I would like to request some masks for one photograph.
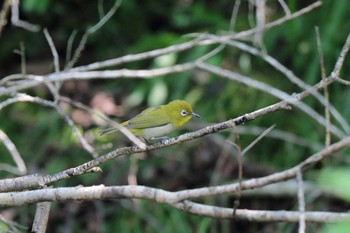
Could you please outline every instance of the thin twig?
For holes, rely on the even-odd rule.
[[[335,80],[340,83],[345,85],[350,86],[350,81],[345,80],[338,77],[335,77]]]
[[[273,125],[271,126],[262,132],[257,138],[246,147],[244,149],[241,154],[242,154],[242,156],[247,152],[259,141],[272,131],[275,127],[275,125]]]
[[[103,1],[105,0],[98,0],[98,4],[97,5],[98,9],[98,13],[101,20],[104,16],[105,15],[103,7]]]
[[[331,125],[330,118],[330,112],[329,93],[328,88],[326,85],[324,89],[325,103],[325,111],[326,127],[326,131],[325,144],[326,146],[330,145],[331,141],[331,136],[330,129]],[[320,65],[322,81],[326,79],[326,72],[324,62],[324,58],[321,43],[319,29],[318,27],[315,27],[316,39],[319,56]]]
[[[60,108],[56,102],[49,101],[38,97],[34,97],[26,94],[20,93],[19,93],[13,98],[11,98],[1,103],[0,104],[0,110],[5,107],[11,104],[13,104],[19,102],[30,102],[37,103],[44,106],[50,107],[56,110],[66,122],[72,129],[73,132],[80,142],[84,149],[96,158],[98,155],[95,151],[94,149],[86,140],[81,134],[77,127],[75,125],[72,119]]]
[[[36,86],[45,82],[50,82],[72,80],[77,80],[81,79],[85,80],[99,78],[110,79],[126,77],[133,78],[153,78],[157,76],[182,72],[190,70],[195,67],[195,62],[186,63],[172,66],[148,70],[131,70],[127,69],[115,70],[93,71],[83,72],[65,72],[53,73],[45,76],[33,75],[13,75],[5,77],[6,81],[7,80],[15,78],[20,78],[25,79],[17,82],[16,85],[5,88],[0,88],[0,96],[10,94],[18,91]]]
[[[117,0],[115,3],[105,16],[98,21],[95,25],[87,30],[84,34],[75,52],[71,61],[67,64],[66,68],[67,70],[71,69],[78,60],[81,55],[81,54],[84,49],[89,36],[94,33],[98,30],[112,17],[119,7],[122,1],[123,0]]]
[[[286,131],[275,129],[274,130],[269,132],[266,136],[275,139],[281,140],[287,142],[304,147],[313,149],[315,151],[322,149],[325,145],[323,144],[306,139],[299,135],[296,135],[292,133]],[[260,135],[268,129],[264,127],[252,126],[240,126],[239,129],[240,134],[252,135],[256,135],[258,136]]]
[[[54,66],[55,73],[58,73],[60,70],[59,60],[59,56],[53,41],[47,29],[45,27],[44,32],[44,34],[49,45],[51,52],[53,56]],[[60,95],[58,94],[61,84],[61,82],[57,81],[55,83],[55,88],[51,88],[51,90],[53,93],[55,97],[56,103],[58,100],[58,98],[56,98]],[[48,83],[45,84],[48,85]],[[52,90],[55,89],[54,91]],[[49,85],[48,87],[50,87]]]
[[[344,62],[346,56],[349,50],[350,46],[350,33],[349,33],[341,51],[333,70],[331,76],[334,77],[339,77],[339,74]]]
[[[298,186],[298,198],[299,214],[300,212],[299,219],[299,233],[305,233],[305,227],[306,229],[305,220],[305,206],[304,191],[303,182],[302,173],[301,169],[297,169],[296,176],[296,178]]]
[[[263,28],[259,29],[262,30],[266,30],[271,28],[282,24],[286,22],[287,21],[300,17],[300,16],[309,12],[315,9],[316,8],[321,6],[322,2],[321,1],[317,1],[300,10],[296,12],[289,15],[287,15],[272,22],[268,23],[265,24]],[[258,30],[257,28],[254,28],[244,31],[231,35],[227,36],[226,39],[238,39],[238,38],[242,39],[249,36],[254,35]]]
[[[201,69],[224,78],[230,79],[265,92],[287,102],[288,103],[297,107],[303,111],[321,125],[325,126],[326,121],[324,117],[319,114],[313,109],[304,103],[296,100],[295,95],[290,95],[282,91],[267,84],[253,79],[234,72],[211,65],[207,63],[197,63],[197,67]],[[346,135],[334,125],[331,125],[331,132],[339,138],[342,138]],[[316,90],[309,88],[307,92],[309,95]]]
[[[26,68],[26,64],[25,47],[23,42],[24,41],[20,42],[20,49],[18,50],[14,50],[14,53],[16,53],[20,55],[21,59],[21,73],[22,75],[26,75],[27,73]]]
[[[248,22],[250,27],[253,28],[255,27],[254,20],[254,5],[256,1],[257,0],[251,0],[253,1],[248,1]]]
[[[0,37],[1,37],[4,26],[7,24],[7,15],[8,15],[11,4],[11,0],[5,0],[3,3],[0,13]]]
[[[4,132],[0,129],[0,139],[3,143],[4,145],[11,155],[13,160],[15,163],[17,167],[18,172],[20,175],[24,175],[27,173],[27,169],[24,161],[17,149],[15,145]]]
[[[232,129],[236,139],[236,144],[234,144],[235,147],[237,152],[238,170],[238,183],[239,187],[236,191],[235,193],[235,197],[233,205],[233,217],[235,217],[236,213],[236,211],[238,208],[240,204],[241,194],[242,191],[241,186],[243,178],[243,156],[241,152],[241,145],[239,135],[237,131],[237,127],[233,127]]]
[[[236,24],[237,14],[238,16],[238,11],[240,6],[241,0],[236,0],[232,11],[229,27],[229,31],[232,32],[234,31],[234,28]]]
[[[18,229],[24,230],[23,231],[27,230],[28,227],[24,225],[22,225],[14,221],[8,219],[1,215],[0,216],[0,220],[10,226],[15,230],[17,230],[14,232],[18,233],[16,232],[22,232]]]
[[[197,37],[193,40],[179,44],[173,45],[163,48],[141,53],[137,54],[131,54],[117,58],[112,59],[104,61],[93,63],[86,65],[70,69],[70,71],[86,71],[90,70],[101,69],[126,63],[136,61],[148,59],[170,53],[184,51],[194,47],[198,45],[203,45],[212,44],[213,42],[209,40],[204,40],[202,36],[196,37]],[[285,16],[275,21],[265,24],[264,30],[272,28],[279,25],[283,23],[294,19],[313,10],[321,5],[322,1],[318,1],[288,16]],[[249,30],[225,36],[225,39],[237,39],[246,37],[254,34],[257,31],[254,29],[249,29]]]
[[[8,173],[18,176],[24,175],[26,174],[21,174],[23,173],[19,171],[17,167],[11,165],[6,163],[0,163],[0,170],[5,171]]]
[[[116,128],[122,133],[132,142],[136,145],[141,148],[145,148],[146,146],[144,142],[143,142],[133,134],[125,127],[115,121],[110,119],[109,117],[104,114],[89,107],[79,102],[73,100],[67,97],[62,97],[61,95],[60,100],[73,105],[74,106],[87,112],[92,115],[94,115],[105,121],[109,125]]]
[[[33,24],[27,22],[19,19],[19,0],[12,0],[11,17],[11,23],[16,26],[19,27],[20,27],[33,32],[37,32],[40,30],[40,26]]]
[[[236,153],[234,152],[232,152],[231,147],[232,145],[235,149],[237,146],[231,141],[234,141],[234,132],[231,132],[229,136],[224,140],[220,140],[220,143],[217,143],[219,147],[220,146],[221,149],[216,161],[214,169],[212,173],[212,174],[209,185],[211,186],[219,184],[218,183],[219,179],[219,175],[223,168],[226,163],[227,159],[229,159],[229,155],[235,155],[233,156],[234,158],[236,157]]]
[[[91,70],[102,69],[113,66],[119,65],[130,62],[149,59],[152,58],[166,54],[184,51],[194,47],[197,46],[202,39],[200,35],[199,37],[197,37],[193,40],[179,44],[175,45],[171,45],[171,46],[154,50],[136,54],[129,54],[121,57],[103,61],[92,63],[91,64],[73,68],[68,71],[70,72],[87,71]]]
[[[282,7],[284,11],[287,16],[292,14],[291,13],[291,12],[284,0],[279,0],[279,2]]]
[[[71,128],[73,132],[80,142],[83,148],[88,152],[95,158],[99,157],[98,156],[98,154],[95,150],[86,140],[80,132],[77,127],[74,123],[70,116],[69,116],[56,104],[54,104],[50,106],[53,107],[61,116],[65,121]]]
[[[70,36],[67,43],[66,53],[65,70],[67,70],[67,66],[69,61],[70,61],[72,52],[73,43],[78,31],[77,30],[73,30],[73,31]]]
[[[322,104],[325,106],[327,105],[327,100],[322,95],[317,92],[312,90],[311,86],[307,84],[299,78],[290,70],[274,58],[265,53],[261,53],[258,49],[236,41],[232,41],[224,39],[224,37],[220,37],[215,35],[206,34],[202,36],[213,39],[211,40],[216,40],[221,43],[236,47],[242,50],[250,53],[263,59],[277,70],[287,77],[291,82],[296,84],[296,85],[304,90],[310,90],[312,95]],[[350,132],[350,127],[346,120],[341,115],[332,105],[330,105],[328,100],[329,110],[337,121],[338,121],[343,128],[346,133]]]
[[[47,29],[45,28],[43,31],[47,41],[48,41],[49,46],[52,54],[53,55],[54,65],[55,71],[56,73],[60,71],[59,60],[59,56],[53,41]]]

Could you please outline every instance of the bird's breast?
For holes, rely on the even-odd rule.
[[[147,128],[143,130],[143,135],[141,136],[147,139],[155,137],[163,136],[167,134],[173,130],[175,129],[171,123],[165,125],[149,128]]]

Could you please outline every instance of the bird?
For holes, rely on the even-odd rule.
[[[174,100],[165,105],[155,107],[151,107],[146,109],[134,117],[120,124],[128,129],[132,133],[136,136],[144,139],[147,141],[150,139],[160,139],[169,138],[165,135],[182,126],[188,122],[192,117],[200,117],[199,115],[193,112],[191,105],[187,102],[183,100]],[[113,127],[101,131],[100,134],[103,135],[113,132],[118,131],[118,127]]]

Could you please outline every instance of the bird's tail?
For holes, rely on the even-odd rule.
[[[112,128],[108,128],[100,131],[100,135],[104,135],[115,131],[118,131],[118,128],[116,127],[110,127]]]

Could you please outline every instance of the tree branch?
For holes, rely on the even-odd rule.
[[[86,201],[111,199],[132,198],[151,200],[156,202],[170,205],[185,212],[189,212],[194,214],[216,218],[234,219],[263,222],[273,222],[277,221],[292,222],[299,222],[300,211],[268,211],[237,209],[235,216],[231,215],[234,211],[230,208],[219,207],[196,203],[188,200],[179,200],[178,196],[182,191],[174,192],[164,191],[164,190],[142,186],[115,186],[105,187],[103,184],[98,186],[84,187],[48,188],[46,189],[20,192],[6,193],[0,193],[0,206],[16,206],[32,204],[44,201],[49,202],[61,202],[71,200]],[[350,220],[350,213],[311,212],[304,212],[305,216],[305,221],[312,222],[330,222]]]

